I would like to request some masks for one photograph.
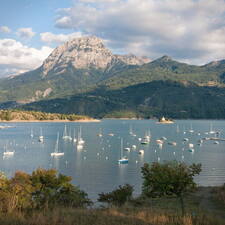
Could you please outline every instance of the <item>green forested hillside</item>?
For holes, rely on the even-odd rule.
[[[184,81],[192,82],[199,85],[203,85],[207,86],[211,82],[218,85],[222,85],[221,75],[225,73],[225,65],[221,67],[219,63],[216,67],[204,66],[196,66],[178,62],[173,60],[169,56],[164,56],[150,63],[144,65],[140,67],[126,70],[100,83],[100,84],[105,85],[111,88],[116,89],[121,87],[125,87],[141,83],[150,82],[154,80],[168,80],[186,82]]]
[[[173,118],[225,118],[225,88],[217,87],[202,87],[192,84],[185,85],[181,83],[172,81],[154,81],[152,82],[140,84],[116,90],[109,90],[102,88],[96,90],[88,93],[76,95],[66,98],[55,99],[42,101],[25,105],[22,109],[44,111],[48,112],[69,113],[83,114],[98,117],[161,117],[162,115]]]

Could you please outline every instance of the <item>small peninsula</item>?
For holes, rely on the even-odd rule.
[[[42,112],[38,111],[30,111],[12,110],[0,110],[0,122],[99,122],[99,120],[83,115],[69,114],[49,113]]]

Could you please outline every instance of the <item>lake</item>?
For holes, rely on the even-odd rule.
[[[196,145],[200,139],[214,137],[216,134],[209,134],[210,129],[220,132],[219,137],[225,139],[225,121],[221,120],[178,120],[173,124],[158,124],[153,120],[103,120],[98,123],[80,123],[76,122],[60,123],[47,123],[43,122],[37,123],[1,123],[0,125],[7,125],[13,127],[0,130],[0,170],[8,176],[13,176],[16,170],[21,170],[30,173],[39,167],[48,169],[53,168],[57,169],[61,173],[71,176],[74,184],[78,185],[82,190],[86,191],[92,200],[97,200],[98,193],[111,191],[120,185],[128,183],[134,186],[136,195],[141,192],[142,179],[141,176],[141,168],[145,162],[150,162],[169,160],[183,161],[189,164],[194,163],[202,163],[202,173],[194,179],[200,186],[211,186],[222,185],[225,181],[225,141],[216,142],[212,140],[204,140],[202,144]],[[73,137],[78,135],[78,131],[81,129],[82,137],[85,141],[83,149],[77,149],[77,145],[72,141],[62,139],[65,126],[66,125],[68,133]],[[123,140],[123,148],[130,147],[130,151],[122,151],[129,159],[129,163],[122,165],[117,164],[121,154],[121,137]],[[55,151],[56,139],[59,132],[59,152],[64,152],[64,156],[53,158],[50,154]],[[142,145],[138,138],[143,138],[149,131],[151,134],[151,142],[146,145]],[[165,136],[167,139],[161,147],[155,141]],[[3,156],[3,151],[15,151],[13,156]],[[38,141],[41,131],[44,137],[44,143]],[[194,153],[189,151],[189,143],[193,144]],[[177,146],[169,145],[167,142],[176,142]],[[138,154],[138,150],[144,150],[144,154]],[[183,142],[184,137],[190,141]],[[132,145],[136,145],[136,149],[131,148]],[[97,136],[102,131],[102,137]],[[34,136],[30,137],[32,131]],[[194,132],[189,132],[192,128]],[[114,134],[114,136],[109,136],[109,134]],[[131,132],[137,136],[131,135]]]

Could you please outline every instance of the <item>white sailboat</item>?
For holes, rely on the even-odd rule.
[[[63,137],[62,136],[63,140],[67,140],[72,141],[72,137],[71,136],[67,134],[67,128],[65,124],[64,130]]]
[[[102,129],[100,127],[99,132],[97,135],[97,136],[102,137],[103,136],[102,133]]]
[[[78,145],[82,145],[86,142],[82,139],[82,131],[80,126],[80,129],[78,133],[78,140],[77,141]]]
[[[183,126],[183,134],[186,134],[185,126]]]
[[[132,135],[133,134],[132,127],[130,124],[129,129],[129,134]]]
[[[31,130],[30,137],[33,138],[34,137],[33,130],[32,128]]]
[[[147,131],[145,135],[143,139],[142,137],[141,144],[145,145],[150,143],[151,138],[151,134],[149,129],[148,133]]]
[[[133,131],[132,125],[130,125],[129,130],[129,134],[134,137],[136,137],[136,135]]]
[[[7,157],[12,156],[14,155],[15,151],[11,151],[7,149],[7,145],[3,148],[5,148],[5,151],[3,153],[3,157]]]
[[[44,137],[42,133],[42,128],[40,128],[40,131],[39,142],[43,143],[44,141]]]
[[[192,123],[191,122],[191,127],[189,131],[191,133],[195,132],[194,131],[192,127]]]
[[[213,130],[213,127],[211,122],[210,124],[210,131],[207,133],[211,134],[215,134],[217,132]]]
[[[75,130],[74,128],[74,135],[73,142],[76,143],[77,142]]]
[[[58,150],[59,146],[58,148],[59,142],[59,133],[57,133],[57,138],[55,147],[55,151],[51,153],[51,157],[56,157],[65,155],[64,154],[64,152],[59,152]]]
[[[127,164],[129,160],[128,159],[126,156],[123,156],[123,140],[121,137],[121,144],[120,159],[118,161],[119,164]]]

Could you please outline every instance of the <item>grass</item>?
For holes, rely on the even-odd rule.
[[[221,202],[221,197],[224,193],[224,188],[220,187],[202,187],[195,193],[185,196],[184,200],[186,211],[185,217],[181,215],[180,202],[175,198],[158,198],[149,200],[138,198],[128,203],[124,206],[119,208],[115,207],[105,208],[92,208],[86,209],[64,208],[61,207],[50,210],[37,210],[20,212],[22,211],[15,211],[12,213],[4,214],[0,214],[0,225],[225,225],[225,206],[224,202]]]
[[[27,215],[20,212],[17,212],[10,215],[0,215],[0,224],[3,225],[152,225],[218,225],[224,225],[224,221],[215,219],[213,215],[207,215],[203,214],[195,215],[194,216],[189,214],[183,217],[175,213],[169,213],[162,210],[161,211],[148,208],[121,208],[99,209],[91,209],[87,210],[83,209],[69,209],[60,208],[49,211],[34,212]]]

